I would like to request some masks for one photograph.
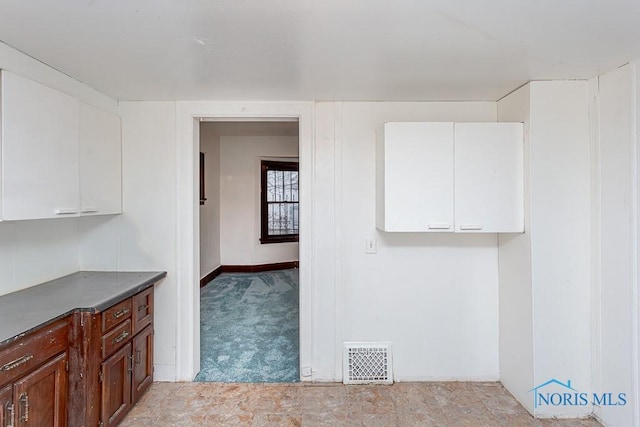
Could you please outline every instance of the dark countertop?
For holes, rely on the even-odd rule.
[[[0,297],[0,345],[7,343],[22,335],[70,314],[76,310],[84,311],[99,312],[149,287],[162,278],[166,276],[166,272],[116,272],[81,271],[69,275]]]

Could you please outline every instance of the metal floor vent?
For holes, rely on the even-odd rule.
[[[344,342],[343,371],[343,383],[346,384],[393,384],[391,342]]]

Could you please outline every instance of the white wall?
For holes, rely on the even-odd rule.
[[[80,233],[77,219],[58,219],[53,220],[18,221],[14,222],[0,222],[0,295],[19,290],[77,271],[79,266],[79,247]],[[116,113],[116,101],[24,54],[0,42],[0,69],[5,69],[21,75],[78,98],[84,102],[112,113]]]
[[[226,265],[255,265],[298,260],[299,246],[297,242],[270,244],[261,244],[259,240],[260,234],[260,159],[289,159],[298,157],[298,137],[270,136],[266,137],[248,136],[221,136],[220,141],[220,172],[221,176],[220,187],[220,232],[221,264]]]
[[[592,410],[592,406],[539,406],[534,411],[532,388],[553,379],[565,382],[570,379],[574,387],[583,392],[591,392],[590,241],[590,158],[587,83],[583,81],[564,82],[533,82],[498,102],[499,120],[522,120],[525,124],[525,234],[520,236],[500,236],[501,378],[512,394],[538,417],[567,417],[588,415]]]
[[[328,128],[340,141],[335,157],[340,179],[335,195],[339,211],[337,215],[339,264],[337,303],[339,307],[335,323],[342,324],[341,340],[387,340],[393,342],[395,377],[399,381],[445,379],[498,380],[498,255],[496,234],[413,234],[377,232],[375,225],[375,133],[385,121],[496,121],[496,103],[341,103],[335,118],[336,129]],[[378,254],[365,254],[366,238],[377,238]],[[331,354],[323,351],[319,358],[331,360]],[[328,126],[319,122],[315,126]]]
[[[176,360],[177,289],[176,280],[176,161],[175,102],[122,102],[119,107],[119,113],[122,119],[123,215],[80,218],[80,269],[138,271],[167,271],[167,277],[155,287],[155,326],[154,353],[155,379],[161,381],[174,381]]]
[[[78,230],[77,219],[55,219],[51,220],[0,222],[0,296],[78,271]]]
[[[526,85],[498,101],[498,121],[507,122],[523,122],[524,126],[525,230],[524,234],[499,234],[499,284],[500,379],[503,385],[533,414],[533,401],[527,391],[533,387],[534,379],[533,298],[531,243],[531,205],[530,200],[531,188],[530,85]]]
[[[533,261],[534,358],[535,362],[534,385],[541,384],[553,378],[563,381],[570,379],[576,389],[589,391],[591,387],[590,286],[590,160],[587,85],[584,81],[566,82],[531,82],[531,152],[531,249]],[[561,407],[541,406],[535,414],[541,416],[567,416],[586,415],[592,411],[591,407]]]
[[[220,138],[215,132],[210,123],[203,122],[200,127],[200,151],[205,154],[205,195],[207,199],[204,205],[200,205],[200,278],[202,278],[217,268],[221,265],[220,242]]]
[[[638,176],[637,107],[640,96],[637,85],[638,71],[637,64],[631,64],[600,76],[595,86],[596,108],[593,116],[595,121],[594,128],[599,129],[598,137],[594,139],[596,146],[595,171],[598,181],[594,183],[593,203],[600,220],[593,225],[598,245],[594,247],[595,261],[599,266],[594,271],[594,294],[599,296],[594,305],[594,310],[598,315],[596,324],[596,358],[594,366],[595,385],[598,392],[627,393],[629,403],[623,407],[608,407],[596,408],[596,412],[607,426],[630,426],[639,424],[638,367],[638,287],[637,266],[638,262],[637,239],[638,212],[637,207]]]

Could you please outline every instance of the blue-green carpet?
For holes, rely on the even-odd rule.
[[[256,273],[223,273],[201,289],[201,370],[194,380],[218,382],[299,382],[299,282],[297,269]]]

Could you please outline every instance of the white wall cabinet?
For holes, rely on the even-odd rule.
[[[122,212],[121,195],[121,127],[120,118],[88,105],[81,103],[80,108],[79,174],[80,178],[80,214],[87,215],[117,214]]]
[[[79,100],[20,76],[2,70],[1,92],[2,96],[2,157],[1,161],[2,177],[2,219],[7,220],[38,219],[77,214],[79,209],[78,143],[79,123]]]
[[[454,130],[453,123],[405,122],[407,123],[386,123],[384,127],[383,138],[378,141],[378,181],[379,187],[377,227],[385,231],[396,232],[440,232],[453,231],[454,211],[453,135]]]
[[[0,181],[1,187],[0,208],[2,220],[20,220],[117,213],[121,213],[121,144],[119,118],[84,104],[75,98],[15,74],[2,70],[0,91],[2,102],[1,116],[2,130],[0,168]]]
[[[394,122],[385,124],[378,143],[377,170],[377,229],[390,232],[524,232],[523,151],[523,127],[521,123],[506,123]]]
[[[455,185],[455,232],[524,232],[523,127],[522,123],[455,123],[454,157]]]

